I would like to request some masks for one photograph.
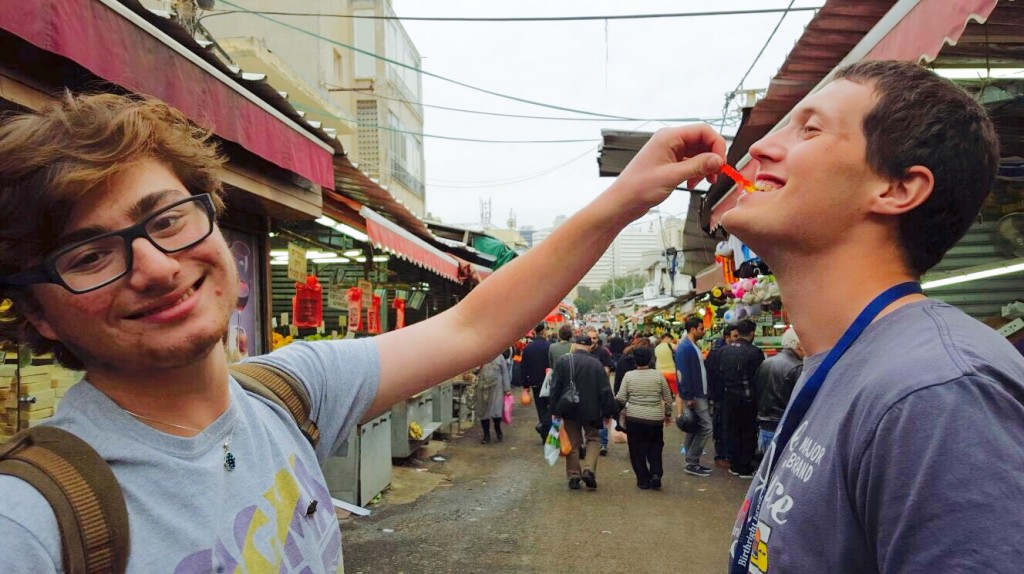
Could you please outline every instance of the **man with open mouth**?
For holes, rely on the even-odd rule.
[[[1024,517],[1024,401],[1024,362],[1003,337],[950,305],[923,296],[919,280],[968,231],[994,181],[1000,152],[995,130],[983,107],[956,85],[919,66],[907,62],[864,61],[838,71],[836,79],[799,103],[787,124],[750,147],[750,156],[759,163],[754,183],[762,189],[747,194],[721,218],[723,226],[750,246],[774,270],[789,316],[807,353],[804,369],[741,508],[734,528],[731,573],[853,573],[1010,572],[1018,570],[1018,533]]]

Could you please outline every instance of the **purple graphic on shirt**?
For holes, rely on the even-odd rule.
[[[175,574],[207,573],[212,571],[231,572],[265,571],[269,568],[277,572],[294,573],[337,572],[340,563],[341,553],[340,530],[334,514],[329,492],[319,474],[312,471],[294,454],[289,460],[291,468],[282,468],[273,474],[274,479],[257,504],[245,507],[237,513],[232,523],[233,540],[218,539],[214,542],[215,552],[210,549],[199,550],[179,562]],[[316,511],[307,516],[310,503],[317,500]]]

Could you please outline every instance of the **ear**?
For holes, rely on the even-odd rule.
[[[29,322],[40,334],[44,338],[56,341],[60,340],[56,333],[48,321],[38,314],[34,313],[30,315],[26,315],[26,318]]]
[[[886,189],[872,201],[871,212],[886,215],[900,215],[911,211],[919,206],[929,198],[934,188],[934,176],[929,168],[919,165],[909,167],[902,178],[892,180]]]
[[[26,319],[40,334],[44,338],[56,341],[60,340],[49,321],[45,319],[38,299],[34,293],[31,300],[23,311]]]

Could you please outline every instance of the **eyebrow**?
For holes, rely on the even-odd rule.
[[[831,119],[831,116],[823,111],[819,108],[812,106],[806,106],[808,107],[798,108],[794,114],[794,119],[800,118],[803,122],[814,116],[818,116],[827,120]]]
[[[181,189],[165,189],[156,191],[140,199],[127,209],[127,216],[136,222],[152,212],[159,206],[174,196],[184,199],[181,195]],[[62,236],[58,241],[55,250],[113,231],[109,228],[101,225],[92,225],[77,229]]]

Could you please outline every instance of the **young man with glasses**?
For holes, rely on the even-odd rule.
[[[13,117],[0,126],[0,300],[0,337],[27,344],[37,353],[51,352],[66,367],[86,370],[86,378],[67,393],[52,424],[82,437],[108,461],[122,488],[131,518],[131,572],[289,571],[336,572],[342,565],[341,538],[319,462],[335,452],[358,422],[368,420],[407,397],[493,357],[552,308],[591,267],[623,227],[665,199],[683,179],[692,185],[721,168],[725,142],[706,125],[661,130],[608,190],[555,231],[554,236],[490,277],[453,309],[418,324],[369,339],[293,344],[250,361],[279,366],[305,385],[322,436],[316,449],[311,448],[287,413],[243,389],[228,375],[224,338],[239,288],[234,263],[214,218],[223,208],[217,174],[222,162],[206,133],[191,126],[181,114],[156,101],[100,95],[65,98],[42,112]],[[0,572],[47,572],[61,569],[60,534],[52,511],[39,493],[18,479],[0,475]],[[446,354],[437,355],[435,340],[446,340]],[[558,245],[576,245],[569,257]]]

